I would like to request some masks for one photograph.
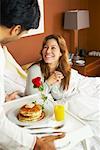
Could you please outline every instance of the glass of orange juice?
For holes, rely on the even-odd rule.
[[[54,108],[54,112],[56,121],[64,121],[65,117],[65,111],[64,104],[61,103],[57,103],[56,101]]]

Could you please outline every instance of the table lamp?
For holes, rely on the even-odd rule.
[[[70,51],[73,53],[76,54],[78,52],[79,48],[79,40],[78,33],[80,29],[88,28],[89,26],[89,11],[87,10],[69,10],[71,11],[66,11],[64,15],[64,29],[70,30],[74,30],[74,49]]]

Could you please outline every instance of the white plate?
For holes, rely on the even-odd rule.
[[[76,60],[76,63],[81,64],[81,65],[85,63],[85,61],[83,60]]]
[[[25,126],[38,126],[47,121],[48,121],[49,118],[53,116],[53,103],[49,100],[48,99],[45,103],[44,109],[45,115],[45,117],[39,121],[24,122],[22,122],[17,119],[17,115],[19,110],[21,107],[22,106],[25,104],[32,102],[33,100],[32,96],[30,99],[29,97],[29,99],[24,101],[21,103],[17,103],[16,106],[14,105],[8,110],[6,114],[7,114],[8,119],[16,124],[22,126],[20,125]],[[37,103],[42,104],[43,101],[38,97],[36,98],[34,98],[34,101],[35,99]]]

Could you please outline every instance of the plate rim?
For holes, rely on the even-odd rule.
[[[22,122],[17,119],[16,113],[17,109],[18,109],[26,103],[31,102],[32,100],[29,100],[31,99],[33,99],[31,96],[30,98],[28,101],[27,99],[27,102],[25,101],[22,102],[24,103],[20,103],[16,105],[18,106],[13,105],[6,113],[7,118],[12,122],[18,125],[29,126],[33,126],[34,124],[38,125],[37,124],[41,122],[41,123],[46,121],[52,117],[53,115],[53,108],[54,106],[52,101],[48,99],[46,103],[44,104],[47,105],[47,108],[45,112],[46,112],[48,116],[48,113],[50,113],[49,116],[44,117],[42,120],[35,122],[36,121],[28,122]],[[15,115],[11,117],[16,117],[12,119],[11,118],[9,115],[11,115],[12,111],[13,113],[15,110]],[[51,111],[47,112],[49,107],[51,108],[49,110]],[[39,103],[39,99],[37,99],[38,104]],[[49,105],[48,103],[49,101]]]

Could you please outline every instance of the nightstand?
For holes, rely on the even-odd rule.
[[[80,65],[75,63],[74,61],[72,67],[72,68],[76,70],[81,74],[85,76],[89,76],[94,77],[99,76],[100,78],[100,57],[92,56],[88,56],[86,57],[85,58],[85,65],[84,66],[80,66]]]

